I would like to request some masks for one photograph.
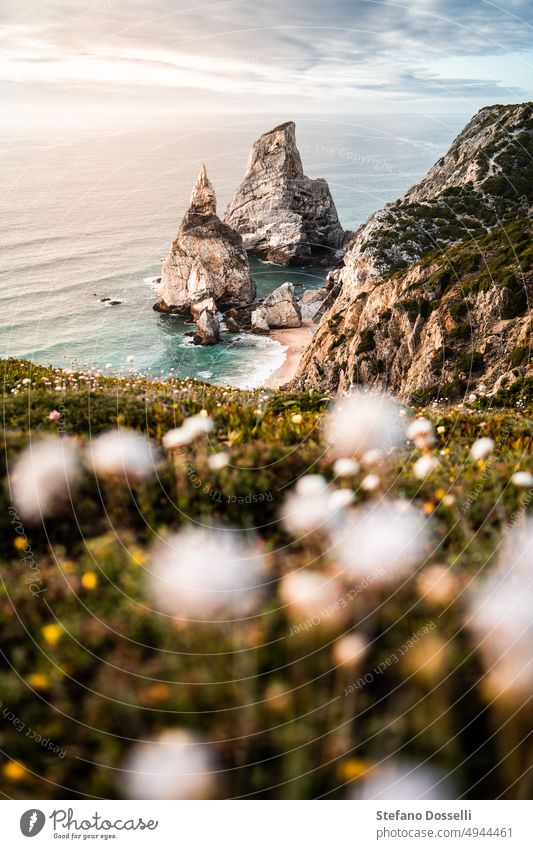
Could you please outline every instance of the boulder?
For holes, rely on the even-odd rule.
[[[314,303],[323,301],[327,295],[327,291],[324,287],[319,289],[310,289],[303,292],[301,299],[301,304],[306,305]]]
[[[210,346],[218,344],[220,340],[220,325],[216,313],[206,307],[197,319],[198,332],[194,337],[194,343],[205,346]]]
[[[230,316],[224,318],[225,325],[228,332],[234,333],[239,332],[240,328],[235,319]]]
[[[191,313],[194,320],[197,321],[200,316],[205,309],[209,309],[211,312],[216,313],[216,306],[215,302],[213,298],[206,298],[201,301],[191,304]]]
[[[261,309],[270,328],[292,328],[301,326],[302,320],[300,308],[296,299],[294,285],[289,282],[285,282],[266,297],[263,302]]]
[[[283,265],[306,262],[331,254],[343,246],[345,236],[327,182],[323,179],[312,180],[305,175],[296,142],[294,122],[287,122],[262,135],[253,145],[244,179],[226,210],[224,221],[241,234],[246,249],[266,259]]]
[[[258,308],[253,311],[251,315],[251,329],[252,333],[259,334],[268,334],[270,329],[269,324],[267,320],[264,312],[262,308]]]
[[[192,305],[212,298],[217,308],[250,303],[254,299],[256,290],[241,236],[227,224],[222,222],[216,214],[216,201],[214,189],[209,180],[204,166],[202,166],[191,196],[188,209],[180,225],[177,236],[163,264],[159,294],[158,311],[190,314]]]

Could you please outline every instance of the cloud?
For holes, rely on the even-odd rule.
[[[314,102],[363,98],[373,92],[388,96],[451,98],[522,98],[528,95],[513,77],[507,60],[505,83],[497,76],[498,57],[518,56],[532,44],[532,8],[530,0],[505,0],[500,6],[486,0],[427,0],[388,2],[381,0],[301,0],[219,0],[196,5],[190,0],[90,0],[82,7],[58,0],[35,5],[27,0],[4,0],[0,20],[4,49],[0,65],[0,82],[26,85],[98,86],[101,91],[130,86],[141,92],[147,89],[178,89],[189,98],[197,93],[226,95],[235,102],[249,96],[291,98]],[[496,57],[490,71],[475,72],[480,57]],[[441,74],[436,64],[446,62],[446,74]],[[454,74],[454,56],[459,64]]]

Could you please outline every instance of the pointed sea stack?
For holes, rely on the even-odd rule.
[[[217,307],[222,309],[247,304],[254,300],[256,288],[251,274],[248,260],[241,236],[217,217],[215,192],[203,164],[191,194],[189,207],[180,225],[177,236],[163,264],[158,304],[154,307],[157,311],[185,314],[191,313],[191,305],[209,298],[213,299]]]
[[[224,218],[225,222],[241,234],[247,250],[267,260],[283,265],[307,263],[328,255],[342,247],[345,238],[327,182],[323,179],[312,180],[305,175],[296,142],[294,122],[286,122],[264,134],[254,143],[244,179],[229,205]]]

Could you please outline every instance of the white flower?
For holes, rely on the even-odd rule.
[[[352,510],[343,524],[335,530],[332,536],[333,544],[331,553],[336,559],[336,564],[345,579],[351,583],[364,579],[377,585],[385,585],[398,581],[407,576],[418,566],[423,558],[428,542],[428,523],[423,514],[404,500],[391,501],[383,499],[377,502],[366,504]]]
[[[131,799],[170,800],[202,800],[214,798],[218,792],[218,764],[210,746],[188,731],[173,730],[165,732],[156,740],[135,744],[123,766],[123,780],[127,797]]]
[[[433,431],[433,427],[430,421],[424,418],[417,418],[410,423],[407,429],[407,436],[419,449],[428,448],[434,443],[435,439]]]
[[[413,471],[416,478],[422,480],[428,477],[435,469],[438,465],[438,461],[434,458],[428,455],[422,455],[414,464]]]
[[[518,471],[513,474],[511,478],[511,482],[516,486],[522,488],[529,488],[533,487],[533,476],[530,472]]]
[[[342,621],[346,618],[348,607],[340,604],[340,600],[343,596],[343,587],[337,579],[319,572],[301,570],[288,573],[281,578],[279,586],[279,596],[281,601],[287,608],[287,614],[295,622],[304,622],[308,620],[315,620],[314,624],[328,626]]]
[[[80,474],[80,464],[79,453],[74,442],[69,439],[62,439],[55,437],[50,437],[31,444],[19,457],[10,476],[10,486],[14,504],[23,519],[35,521],[42,517],[52,515],[68,501],[77,484]]]
[[[117,429],[104,433],[93,440],[87,450],[95,472],[100,475],[146,478],[153,475],[158,456],[150,440],[135,431]]]
[[[515,528],[506,538],[499,557],[497,567],[481,580],[473,591],[467,623],[478,639],[480,650],[486,659],[489,670],[498,680],[498,687],[513,692],[530,693],[533,683],[533,587],[532,575],[533,553],[533,523],[529,522],[525,527]]]
[[[361,485],[362,489],[369,492],[374,491],[380,486],[380,479],[378,475],[374,473],[371,473],[362,480]]]
[[[356,633],[352,633],[343,636],[336,641],[333,646],[332,653],[333,660],[336,666],[344,666],[353,669],[357,667],[363,659],[368,650],[368,642],[366,638],[360,634]]]
[[[31,383],[31,379],[27,378],[25,378],[22,381],[22,383],[23,385],[27,385]]]
[[[366,392],[356,389],[351,394],[336,401],[326,418],[325,437],[334,455],[341,458],[355,454],[359,457],[373,449],[387,450],[393,448],[401,442],[403,435],[403,427],[399,404],[388,395],[374,392]]]
[[[188,619],[208,621],[222,619],[245,617],[256,613],[263,597],[265,578],[262,555],[258,550],[242,542],[236,530],[218,528],[214,529],[193,527],[182,531],[162,541],[156,546],[151,559],[152,566],[149,578],[150,592],[160,610],[172,616]]]
[[[457,597],[459,590],[459,582],[457,578],[450,569],[443,565],[433,564],[422,570],[417,577],[417,589],[418,593],[424,600],[436,605],[444,605],[453,602]]]
[[[365,467],[371,467],[377,465],[381,463],[384,457],[384,453],[381,449],[375,448],[364,453],[361,458],[361,464]]]
[[[328,505],[331,511],[335,513],[342,510],[353,502],[354,495],[352,491],[348,489],[335,489],[331,491],[328,500]]]
[[[127,362],[129,363],[133,363],[135,362],[135,358],[133,355],[129,355],[127,358]]]
[[[191,444],[197,437],[204,435],[212,431],[214,427],[214,422],[205,414],[200,414],[187,418],[180,427],[172,430],[166,433],[163,437],[163,444],[166,449],[170,450]]]
[[[298,479],[294,490],[301,496],[307,496],[318,495],[325,492],[327,489],[327,481],[321,475],[316,474],[312,475],[305,475]]]
[[[441,425],[437,427],[437,433],[442,434],[446,432],[446,427],[443,425]]]
[[[365,800],[383,799],[392,800],[445,800],[454,798],[453,787],[445,774],[433,767],[413,762],[394,759],[374,768],[363,782],[361,798]]]
[[[484,437],[476,440],[471,447],[470,452],[470,456],[475,460],[482,460],[492,452],[495,445],[494,440],[488,437]]]
[[[349,477],[355,475],[359,472],[359,463],[354,459],[342,457],[336,460],[333,466],[333,471],[336,477]]]
[[[281,514],[281,520],[287,531],[297,538],[303,535],[316,532],[327,532],[342,511],[353,499],[353,493],[349,490],[339,490],[329,487],[323,477],[319,475],[306,475],[299,479],[293,492],[289,494],[285,500]]]
[[[217,471],[223,468],[228,465],[229,461],[229,455],[224,452],[220,452],[209,456],[208,461],[208,466],[211,471]]]

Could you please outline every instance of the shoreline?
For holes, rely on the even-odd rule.
[[[298,328],[285,328],[272,330],[269,336],[272,340],[279,342],[285,349],[285,358],[282,364],[274,371],[263,385],[270,389],[277,389],[291,380],[294,376],[304,352],[307,348],[314,334],[315,326],[311,323],[307,323]]]

